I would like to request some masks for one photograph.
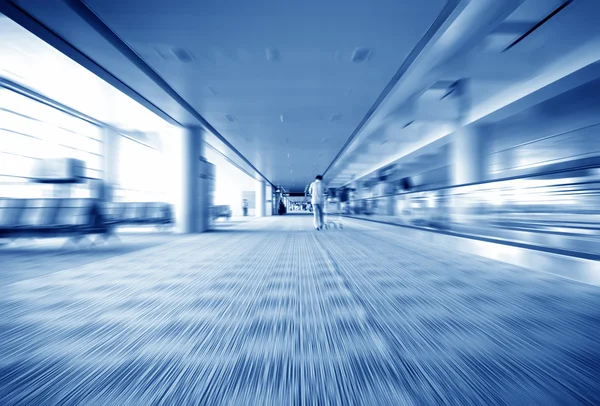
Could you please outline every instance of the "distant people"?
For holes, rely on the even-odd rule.
[[[315,181],[311,183],[309,189],[309,193],[311,196],[311,203],[313,208],[314,220],[314,226],[316,230],[321,230],[323,227],[323,208],[325,200],[325,188],[322,181],[323,177],[321,175],[317,175]]]
[[[243,199],[242,204],[243,216],[248,216],[248,203],[247,199]]]
[[[280,200],[279,204],[279,208],[278,212],[280,216],[281,215],[285,214],[286,210],[285,203],[284,205],[283,200]]]

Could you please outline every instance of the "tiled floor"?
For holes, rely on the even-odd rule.
[[[600,404],[600,289],[541,273],[528,271],[403,237],[401,231],[389,232],[356,220],[348,221],[343,230],[313,231],[310,216],[278,216],[196,236],[185,237],[151,248],[18,282],[4,288],[0,301],[0,405],[405,405],[559,405]]]

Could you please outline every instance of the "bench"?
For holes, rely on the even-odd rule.
[[[10,199],[0,199],[0,238],[14,239],[19,238],[49,238],[59,236],[77,237],[88,234],[99,234],[106,233],[107,229],[100,219],[97,202],[91,199]]]
[[[232,215],[232,211],[229,205],[215,205],[217,206],[213,206],[212,210],[214,219],[223,218],[225,218],[230,219]]]
[[[116,226],[125,225],[141,225],[170,226],[174,223],[171,205],[164,203],[102,203],[94,199],[64,198],[34,199],[0,198],[0,239],[37,238],[67,237],[74,241],[78,241],[87,235],[97,234],[106,239],[112,235]]]
[[[173,225],[174,221],[171,205],[166,203],[154,202],[108,202],[101,205],[101,211],[105,224],[112,226],[128,226],[151,225],[164,227]]]

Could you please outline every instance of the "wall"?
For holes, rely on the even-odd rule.
[[[596,80],[493,125],[491,135],[491,164],[490,169],[493,177],[499,177],[509,171],[587,157],[600,155],[600,80]]]

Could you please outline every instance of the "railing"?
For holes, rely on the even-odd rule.
[[[363,198],[351,198],[344,210],[349,214],[407,225],[539,244],[560,249],[571,249],[600,254],[600,209],[600,168],[591,167],[520,178],[516,178],[452,187]]]

